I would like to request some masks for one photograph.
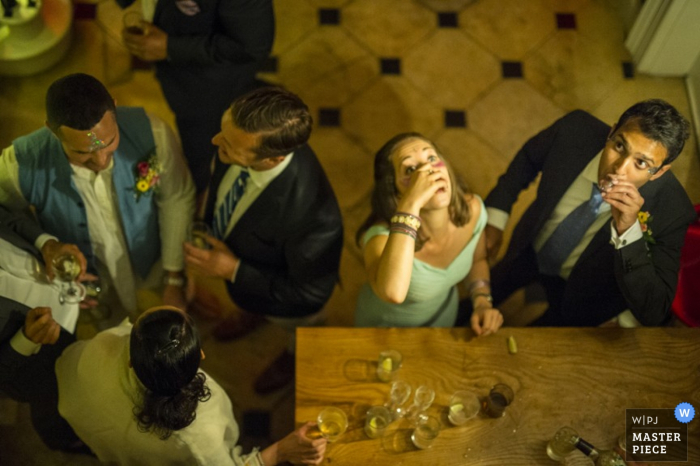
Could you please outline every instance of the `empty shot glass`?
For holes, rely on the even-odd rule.
[[[319,414],[317,418],[317,424],[322,436],[326,438],[329,442],[333,442],[342,436],[347,429],[348,425],[348,421],[346,413],[342,410],[336,407],[325,407]]]
[[[508,385],[501,383],[497,384],[491,389],[486,401],[485,411],[488,416],[495,418],[503,416],[505,412],[506,407],[511,404],[514,398],[514,394],[512,390]]]
[[[407,383],[403,381],[394,381],[391,385],[389,401],[386,405],[392,416],[392,421],[403,417],[406,413],[406,409],[403,405],[408,399],[411,393],[411,386]]]
[[[407,411],[407,417],[413,425],[417,425],[421,418],[425,416],[425,412],[432,404],[435,398],[435,391],[425,385],[421,385],[415,390],[414,395],[413,404]]]
[[[430,448],[434,440],[438,436],[440,429],[440,423],[438,419],[432,416],[425,416],[414,430],[411,436],[411,440],[416,447],[420,449],[425,449]]]
[[[472,392],[464,390],[459,390],[453,394],[450,400],[448,410],[448,419],[452,424],[457,426],[465,424],[469,420],[475,417],[478,413],[481,407],[481,405],[478,397]]]
[[[393,378],[395,374],[401,366],[402,362],[402,354],[395,350],[387,350],[381,352],[379,356],[377,370],[378,379],[384,382],[390,382]]]
[[[389,410],[384,406],[372,406],[367,412],[365,425],[364,429],[367,436],[372,439],[381,437],[383,435],[386,428],[392,421],[392,416]]]

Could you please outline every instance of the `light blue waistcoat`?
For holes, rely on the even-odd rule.
[[[19,167],[19,184],[24,198],[35,207],[39,221],[46,232],[56,236],[63,242],[76,244],[88,260],[90,272],[95,273],[95,259],[90,240],[85,207],[73,181],[71,168],[59,140],[48,128],[44,127],[28,135],[20,137],[13,142]],[[113,185],[118,201],[119,212],[133,270],[144,279],[161,254],[157,209],[154,195],[144,195],[137,201],[135,197],[136,163],[147,159],[155,146],[149,119],[142,108],[120,107],[115,112],[120,135],[119,147],[114,154]]]

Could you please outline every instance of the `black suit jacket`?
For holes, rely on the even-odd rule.
[[[41,260],[41,255],[38,249],[34,246],[34,242],[44,232],[37,222],[25,216],[7,210],[4,206],[0,206],[0,238],[7,241],[15,246],[24,250]]]
[[[178,118],[198,116],[207,111],[219,117],[234,98],[253,87],[254,78],[260,62],[269,55],[274,39],[274,14],[271,0],[195,0],[199,7],[199,13],[189,16],[180,11],[174,0],[158,0],[154,14],[153,23],[168,34],[168,59],[156,63],[156,73],[169,104]],[[131,5],[135,0],[116,0],[123,8]]]
[[[676,288],[681,251],[687,226],[695,219],[694,209],[683,188],[669,170],[658,179],[647,183],[639,190],[645,202],[640,211],[650,212],[654,219],[648,224],[657,244],[650,244],[643,238],[616,251],[610,243],[610,222],[606,223],[596,234],[575,265],[560,294],[562,302],[549,304],[557,307],[567,325],[598,325],[628,308],[643,325],[658,325],[667,319]],[[574,111],[530,139],[518,153],[485,201],[487,206],[510,212],[520,192],[534,180],[538,173],[542,175],[535,200],[529,207],[516,227],[501,266],[507,267],[532,248],[534,239],[570,185],[586,166],[604,147],[610,127],[586,112]]]
[[[227,282],[228,291],[232,299],[243,309],[258,314],[281,317],[299,317],[309,315],[320,310],[329,298],[338,279],[338,270],[343,241],[343,231],[341,215],[334,193],[322,168],[311,148],[306,145],[294,151],[292,162],[266,188],[244,214],[224,241],[241,262],[234,283]],[[217,159],[209,191],[205,220],[211,224],[219,185],[228,167]]]

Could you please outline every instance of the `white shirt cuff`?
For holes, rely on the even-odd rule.
[[[488,217],[487,224],[499,229],[503,231],[506,227],[509,219],[509,214],[499,209],[488,207],[486,208]]]
[[[611,238],[610,242],[616,249],[620,249],[644,237],[643,235],[639,221],[636,221],[630,228],[621,235],[618,234],[613,222],[611,222]]]
[[[11,346],[15,351],[24,356],[30,356],[38,352],[41,348],[41,344],[34,343],[25,336],[23,331],[21,328],[12,338],[10,341]]]
[[[240,258],[236,265],[235,269],[230,280],[231,283],[235,283],[236,278],[241,262]]]
[[[58,238],[52,235],[45,233],[39,236],[35,241],[34,246],[41,251],[42,248],[47,241],[52,240],[58,241]]]

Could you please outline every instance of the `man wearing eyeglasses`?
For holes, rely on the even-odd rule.
[[[532,325],[549,326],[596,326],[610,321],[618,316],[636,324],[661,325],[668,319],[676,288],[680,259],[686,228],[696,215],[684,189],[669,169],[682,150],[689,133],[689,124],[674,107],[661,100],[647,100],[629,107],[612,128],[586,112],[574,110],[529,140],[518,153],[485,201],[489,212],[489,225],[486,232],[490,257],[497,255],[511,208],[522,191],[541,173],[537,196],[516,226],[505,256],[491,272],[494,305],[499,304],[516,290],[538,281],[545,290],[549,307]]]

